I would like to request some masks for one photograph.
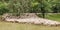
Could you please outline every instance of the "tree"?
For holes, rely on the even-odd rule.
[[[9,6],[10,12],[16,13],[15,14],[15,15],[19,15],[21,13],[29,13],[29,11],[31,8],[31,4],[32,0],[10,0],[9,3],[8,8]],[[13,10],[13,11],[12,12],[12,10]]]

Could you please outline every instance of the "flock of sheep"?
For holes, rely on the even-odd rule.
[[[22,18],[18,19],[15,19],[11,18],[13,19],[7,18],[6,17],[5,21],[12,22],[23,23],[34,24],[42,25],[40,24],[51,26],[56,26],[60,25],[60,22],[55,21],[46,19],[40,18],[30,18],[20,19]]]
[[[22,23],[34,24],[42,25],[40,24],[44,25],[51,26],[59,26],[60,24],[60,22],[55,21],[46,19],[41,18],[37,17],[34,13],[29,13],[31,14],[28,13],[27,15],[23,16],[23,20],[22,18],[18,18],[18,19],[15,17],[16,18],[12,18],[8,15],[10,14],[4,14],[2,17],[6,20],[4,21],[11,22]],[[26,18],[28,14],[30,15],[28,17],[30,18]],[[26,16],[26,17],[25,18],[25,16]]]

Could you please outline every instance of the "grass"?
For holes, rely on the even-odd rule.
[[[60,26],[58,27],[52,27],[48,26],[38,25],[29,24],[25,24],[13,23],[4,22],[0,22],[0,30],[60,30]]]
[[[49,14],[45,14],[45,18],[48,19],[56,21],[60,21],[60,13],[47,13]],[[37,16],[42,18],[42,14],[38,14]]]
[[[45,17],[48,19],[55,20],[56,21],[60,21],[60,14],[53,14],[49,15],[49,14]]]

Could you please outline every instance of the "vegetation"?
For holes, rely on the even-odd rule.
[[[60,21],[60,14],[56,14],[50,13],[52,14],[48,14],[47,13],[46,18],[49,19],[57,21]]]
[[[45,18],[53,20],[60,21],[60,14],[57,13],[60,13],[60,0],[0,0],[0,16],[6,13],[12,13],[12,15],[17,16],[18,16],[24,13],[42,13],[37,15],[38,16],[42,18]],[[39,25],[37,26],[38,25],[28,24],[24,24],[12,23],[4,22],[0,22],[0,30],[60,30],[60,26],[58,27],[52,27]],[[2,17],[0,17],[0,20],[2,20]],[[48,13],[52,13],[53,14],[48,14]],[[55,13],[57,14],[54,14]]]
[[[56,21],[60,21],[60,13],[47,13],[45,16],[46,19],[48,19]],[[42,14],[40,13],[38,14],[37,15],[37,16],[43,18]]]
[[[0,15],[3,15],[5,13],[12,13],[12,15],[19,16],[22,12],[22,14],[25,13],[41,13],[41,15],[44,19],[46,16],[44,16],[48,13],[60,13],[60,0],[0,0]]]
[[[43,17],[44,18],[48,17],[46,16],[46,13],[47,15],[50,16],[50,17],[47,18],[50,18],[51,16],[48,14],[47,13],[60,13],[60,0],[0,0],[0,15],[3,15],[4,13],[12,13],[12,15],[14,15],[14,16],[19,16],[20,14],[23,14],[23,13],[42,13],[39,15],[37,15]],[[59,16],[56,17],[58,20]],[[55,16],[53,15],[52,16],[54,16],[55,19]],[[59,14],[58,14],[59,15]],[[53,18],[53,17],[52,18]],[[58,17],[58,18],[57,17]]]
[[[21,13],[42,13],[44,19],[45,12],[46,13],[60,13],[60,0],[0,0],[0,12],[1,10],[0,14],[9,13],[14,13],[15,16],[15,14],[18,15]]]
[[[36,26],[38,25],[28,24],[23,24],[13,23],[1,22],[0,23],[0,30],[60,30],[60,26],[56,27],[53,27],[40,25]]]

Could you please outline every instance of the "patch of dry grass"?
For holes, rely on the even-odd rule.
[[[60,26],[58,27],[52,27],[48,26],[38,25],[29,24],[25,24],[13,23],[4,22],[0,22],[0,30],[60,30]]]

